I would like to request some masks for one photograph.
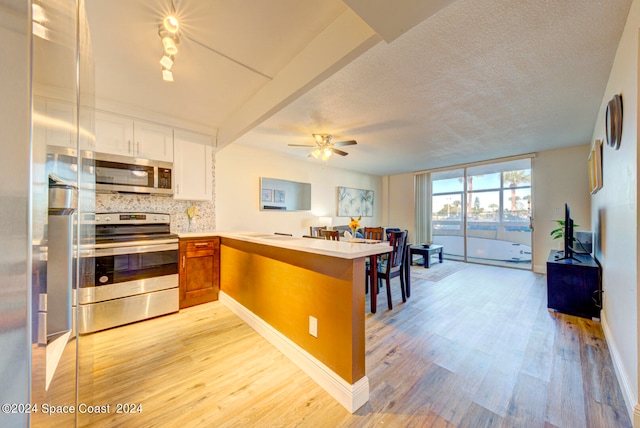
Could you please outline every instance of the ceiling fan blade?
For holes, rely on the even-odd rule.
[[[358,143],[354,140],[347,140],[349,141],[345,141],[337,142],[333,143],[333,146],[344,146],[355,145]]]
[[[288,144],[288,146],[301,147],[316,147],[316,145],[314,144]]]
[[[333,153],[343,156],[349,155],[348,154],[348,153],[341,150],[337,149],[334,147],[331,148],[331,149]]]

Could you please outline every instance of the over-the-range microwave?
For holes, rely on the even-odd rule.
[[[153,194],[169,196],[173,194],[172,185],[172,163],[115,155],[85,151],[81,151],[82,165],[84,180],[88,179],[92,181],[95,175],[95,184],[96,192],[105,193],[109,192]],[[77,162],[77,150],[55,146],[47,146],[47,171],[69,181],[76,181],[78,169]]]
[[[96,188],[96,192],[146,193],[151,194],[172,195],[172,163],[100,153],[94,153],[94,159]]]

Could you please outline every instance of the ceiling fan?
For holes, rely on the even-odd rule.
[[[358,143],[354,140],[336,142],[332,142],[332,136],[329,134],[312,134],[315,140],[315,144],[288,144],[289,146],[300,147],[312,147],[316,148],[309,154],[309,157],[320,158],[323,160],[329,159],[333,153],[342,156],[348,155],[348,153],[336,148],[338,146],[344,146],[355,145]]]

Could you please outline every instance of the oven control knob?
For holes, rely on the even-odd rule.
[[[108,222],[109,221],[111,221],[111,217],[107,216],[103,219]]]
[[[109,279],[108,276],[102,276],[99,278],[99,282],[103,284],[107,282],[108,282]]]

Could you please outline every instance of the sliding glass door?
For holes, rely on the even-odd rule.
[[[445,257],[486,264],[502,265],[531,270],[531,162],[529,158],[505,162],[478,165],[432,173],[432,210],[433,242],[444,246]]]

